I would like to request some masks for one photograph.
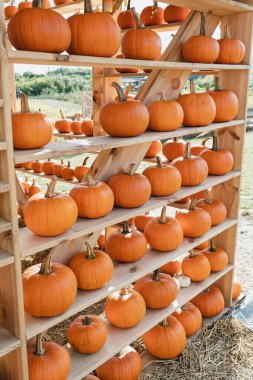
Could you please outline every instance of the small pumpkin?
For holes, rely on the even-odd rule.
[[[188,141],[185,148],[185,153],[183,157],[180,157],[173,160],[171,164],[173,166],[178,170],[181,176],[182,182],[182,186],[195,186],[200,184],[207,178],[208,174],[208,168],[207,164],[204,159],[198,156],[191,156],[190,151],[191,147]]]
[[[168,274],[171,276],[178,275],[180,274],[182,269],[181,268],[181,262],[177,260],[173,260],[175,261],[171,261],[164,265],[160,268],[161,272]]]
[[[42,173],[42,166],[43,162],[41,161],[34,161],[33,163],[32,161],[31,169],[36,173]]]
[[[242,291],[242,287],[240,283],[238,282],[234,282],[233,284],[232,295],[232,299],[235,300],[239,297]]]
[[[5,19],[9,19],[18,12],[18,7],[14,5],[14,1],[12,0],[9,6],[8,4],[4,9],[5,17]]]
[[[193,304],[199,309],[203,317],[211,318],[219,314],[224,310],[225,304],[224,297],[221,291],[217,286],[213,284],[208,288],[200,293],[190,301]]]
[[[71,131],[70,127],[71,121],[71,119],[65,118],[64,114],[62,110],[60,110],[61,119],[55,121],[55,125],[54,125],[56,130],[61,133],[70,133]]]
[[[212,272],[218,272],[224,270],[228,264],[228,255],[222,248],[218,247],[215,246],[213,239],[211,239],[210,242],[210,246],[202,251],[202,254],[206,256],[210,263]]]
[[[195,306],[192,303],[188,302],[183,306],[179,309],[175,311],[172,315],[174,317],[182,324],[185,330],[186,334],[187,337],[193,335],[201,328],[202,324],[202,316],[200,310]]]
[[[29,187],[27,193],[28,196],[31,197],[36,194],[41,192],[41,190],[40,186],[36,185],[36,182],[34,178],[33,181],[31,185]]]
[[[26,170],[31,170],[32,168],[32,162],[26,162],[22,164],[22,167]]]
[[[127,9],[124,11],[120,12],[117,18],[117,22],[120,29],[122,30],[127,29],[131,29],[136,28],[136,23],[131,11],[131,0],[128,0],[127,3]]]
[[[28,192],[30,185],[31,185],[27,176],[26,176],[24,180],[25,181],[20,182],[21,185],[24,190],[25,194],[28,194]]]
[[[112,176],[107,182],[114,194],[114,202],[115,206],[126,208],[135,208],[141,206],[149,200],[151,193],[151,186],[147,178],[143,174],[134,173],[135,168],[135,164],[131,164],[127,172],[119,173]]]
[[[163,321],[144,334],[142,337],[145,345],[149,353],[154,356],[160,359],[173,359],[180,355],[184,349],[186,345],[186,334],[183,326],[174,316],[169,316]]]
[[[199,250],[203,250],[207,248],[208,248],[209,244],[209,241],[206,241],[202,243],[195,248]]]
[[[190,281],[195,281],[197,282],[202,281],[208,278],[210,274],[211,270],[211,266],[209,261],[207,257],[201,253],[196,253],[198,252],[191,250],[188,256],[185,256],[182,262],[182,271],[183,275],[187,276],[192,280]]]
[[[62,174],[63,168],[67,167],[66,166],[66,165],[63,160],[62,158],[60,162],[61,163],[55,163],[53,166],[53,174],[59,178],[62,178]]]
[[[89,137],[93,137],[93,133],[94,125],[93,119],[86,119],[84,120],[83,120],[81,125],[81,129],[83,133],[84,134]]]
[[[68,165],[63,168],[62,171],[62,179],[70,181],[74,179],[74,169],[71,165],[70,161],[68,161]]]
[[[86,157],[83,161],[82,165],[76,166],[74,170],[74,177],[79,181],[77,182],[82,182],[82,181],[85,177],[87,174],[89,170],[89,168],[86,164],[89,158],[90,157]]]
[[[185,237],[195,238],[199,237],[203,235],[209,231],[211,227],[211,220],[210,216],[207,211],[196,207],[196,200],[192,200],[188,209],[189,210],[184,210],[176,212],[176,220],[180,223],[183,230],[183,233]]]
[[[164,16],[163,17],[164,9],[158,6],[158,2],[157,0],[153,0],[153,5],[151,6],[144,7],[140,15],[140,19],[142,23],[146,26],[160,25],[165,23]]]
[[[186,142],[182,140],[179,140],[178,137],[176,137],[164,143],[162,150],[163,154],[167,159],[168,161],[172,161],[177,158],[180,157],[184,156],[185,149],[186,145]]]
[[[32,8],[33,4],[32,1],[24,0],[25,1],[21,1],[18,5],[18,10],[24,9],[27,8]]]
[[[104,321],[99,317],[95,315],[80,315],[71,323],[68,329],[67,333],[67,337],[68,341],[73,349],[78,352],[85,354],[92,354],[98,352],[104,345],[107,339],[108,334],[106,325]]]
[[[169,23],[182,22],[185,20],[188,15],[190,11],[190,9],[173,5],[168,5],[164,10],[164,19],[166,23]]]
[[[154,218],[150,215],[149,216],[149,212],[146,212],[144,215],[136,216],[134,222],[136,228],[141,231],[145,231],[144,230],[148,222]]]
[[[239,39],[230,37],[229,32],[228,26],[225,26],[224,35],[223,39],[218,40],[219,46],[219,55],[216,61],[216,63],[225,64],[238,64],[243,60],[245,53],[245,46],[243,42]]]
[[[103,250],[104,252],[105,248],[105,245],[106,237],[104,233],[101,233],[97,241],[97,244],[99,248],[99,250]]]
[[[34,265],[25,270],[22,276],[23,287],[24,305],[25,311],[29,314],[35,317],[50,317],[55,316],[64,312],[73,304],[77,293],[77,281],[75,276],[71,269],[64,265],[59,263],[51,263],[51,255],[49,254],[43,261],[41,264]]]
[[[207,190],[206,191],[205,197],[204,199],[199,201],[198,203],[198,207],[208,212],[211,218],[212,226],[217,225],[225,221],[227,215],[227,211],[226,207],[223,202],[217,199],[214,199],[210,197]]]
[[[229,150],[223,149],[219,149],[218,147],[217,136],[213,136],[213,145],[211,150],[207,150],[201,153],[200,157],[204,159],[206,162],[208,166],[208,174],[213,175],[223,175],[231,171],[233,167],[234,163],[234,159],[233,155]]]
[[[153,141],[150,146],[145,155],[145,158],[153,158],[157,156],[161,151],[162,147],[162,145],[160,141],[161,140],[155,140],[157,141]]]
[[[138,73],[139,71],[139,69],[137,68],[128,68],[122,67],[124,68],[117,68],[119,67],[115,68],[115,70],[119,73]],[[126,58],[122,55],[124,54],[120,54],[115,57],[116,58],[121,59]]]
[[[160,269],[158,269],[153,272],[153,274],[149,274],[140,279],[135,282],[135,290],[141,294],[144,299],[145,303],[148,308],[154,309],[158,309],[163,308],[168,306],[177,298],[178,290],[177,285],[174,279],[169,275],[164,273],[160,273]]]
[[[170,195],[176,192],[180,189],[182,181],[180,173],[173,165],[162,164],[161,158],[157,155],[157,165],[148,167],[143,171],[143,175],[145,175],[149,181],[151,186],[151,195],[161,197]]]
[[[75,120],[70,123],[70,129],[72,133],[78,135],[82,135],[83,133],[81,126],[82,124],[81,116],[80,114],[76,114],[75,116]]]
[[[54,170],[53,169],[56,164],[56,161],[53,161],[49,158],[48,160],[42,163],[42,172],[46,175],[52,175],[54,174]]]
[[[164,206],[161,212],[161,216],[153,219],[148,222],[144,230],[145,235],[149,244],[154,250],[166,252],[167,251],[171,251],[177,249],[181,244],[183,240],[183,233],[182,228],[179,222],[174,218],[166,217],[166,206]]]
[[[207,145],[206,147],[206,142],[211,138],[209,137],[205,139],[201,141],[201,143],[197,145],[193,145],[191,148],[190,153],[192,156],[199,156],[203,151],[208,149]]]
[[[123,289],[112,294],[107,297],[105,304],[105,311],[107,319],[115,326],[123,329],[132,327],[137,325],[144,318],[146,313],[146,309],[145,302],[143,298],[139,293],[132,289],[123,288]]]

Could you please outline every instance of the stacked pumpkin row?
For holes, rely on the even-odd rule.
[[[75,120],[73,121],[70,119],[65,117],[62,111],[60,110],[61,115],[61,119],[55,121],[55,122],[54,126],[57,131],[61,133],[69,133],[71,132],[76,135],[84,135],[90,137],[94,136],[93,135],[93,121],[92,119],[88,119],[82,120],[80,114],[76,114]]]

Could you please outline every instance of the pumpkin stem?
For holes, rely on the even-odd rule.
[[[207,189],[206,191],[205,189],[205,203],[210,204],[214,203],[213,202],[213,200],[210,196]]]
[[[215,91],[221,91],[220,80],[218,76],[215,76],[214,80],[215,78]]]
[[[94,259],[96,256],[94,251],[91,246],[88,242],[85,242],[85,244],[87,248],[87,253],[86,257],[89,259]]]
[[[207,139],[202,140],[201,145],[204,146],[206,145],[206,142],[211,138],[209,137],[205,138]]]
[[[187,303],[181,307],[181,309],[187,311],[188,309],[188,303]]]
[[[64,161],[62,157],[60,163],[62,165],[64,165]]]
[[[129,11],[131,8],[131,0],[128,0],[127,5],[127,10]]]
[[[89,159],[88,155],[83,161],[82,165],[85,166],[86,164]]]
[[[210,292],[210,288],[208,288],[204,290],[204,292],[209,293]]]
[[[156,269],[153,273],[152,278],[152,280],[157,281],[159,281],[160,277],[160,268]]]
[[[157,155],[156,158],[157,163],[157,167],[161,168],[162,166],[162,162],[161,157]]]
[[[214,240],[212,239],[210,239],[210,244],[209,251],[212,252],[216,252],[216,245],[215,247]]]
[[[116,90],[118,95],[118,102],[123,102],[127,101],[127,97],[121,86],[116,82],[113,82],[112,85]]]
[[[60,114],[62,119],[65,119],[65,117],[63,112],[60,108]]]
[[[93,9],[91,0],[84,0],[84,11],[85,15],[87,13],[92,13],[93,11]]]
[[[76,113],[75,116],[75,121],[80,121],[81,119],[81,115],[78,113]]]
[[[35,186],[36,185],[35,180],[36,179],[33,179],[32,184],[32,186]]]
[[[210,90],[210,86],[208,85],[204,88],[206,88],[206,92],[209,92]]]
[[[212,151],[218,151],[218,146],[217,135],[216,137],[214,134],[213,139]]]
[[[168,327],[169,325],[168,321],[166,320],[168,319],[165,319],[159,324],[164,327]]]
[[[51,266],[51,258],[52,258],[51,254],[48,254],[43,260],[41,264],[39,273],[43,275],[48,275],[52,273]]]
[[[128,96],[131,90],[132,86],[131,84],[128,84],[127,88],[126,86],[125,94],[126,98]]]
[[[86,175],[84,178],[86,181],[88,185],[88,187],[91,187],[96,185],[95,182],[90,174]]]
[[[134,18],[136,23],[137,29],[143,29],[145,28],[138,16],[137,11],[136,13],[135,7],[132,7],[131,10],[131,12]]]
[[[152,13],[152,18],[157,11],[158,7],[158,0],[153,0]]]
[[[22,93],[21,96],[21,113],[31,113],[30,108],[29,110],[28,97],[26,94]]]
[[[52,179],[48,186],[47,193],[46,191],[45,198],[51,198],[55,196],[55,187],[57,182],[57,178],[56,177]]]
[[[33,0],[33,7],[36,8],[43,8],[43,0]]]
[[[173,138],[173,141],[176,142],[180,139],[176,136],[176,137]]]
[[[160,224],[166,224],[167,220],[166,219],[166,206],[163,206],[161,213],[161,215],[159,221]]]
[[[195,210],[196,208],[196,204],[198,201],[198,199],[194,199],[196,198],[192,199],[189,206],[189,210]]]
[[[205,16],[203,12],[200,13],[201,19],[200,34],[201,36],[205,36],[206,35],[205,26]]]
[[[68,163],[67,167],[70,168],[71,166],[71,164],[69,160]]]
[[[128,293],[128,291],[125,287],[121,289],[120,294],[122,296],[129,294]]]
[[[45,350],[43,349],[42,344],[42,334],[38,334],[36,337],[36,348],[34,354],[37,356],[44,355]]]
[[[185,151],[184,158],[187,159],[191,158],[190,149],[191,151],[191,146],[190,142],[187,142],[185,147]]]
[[[225,39],[230,38],[231,38],[229,27],[228,25],[225,25],[224,30],[224,37]]]
[[[158,94],[160,97],[160,101],[165,101],[165,98],[163,92],[161,92]]]
[[[196,255],[194,251],[195,250],[190,250],[189,253],[189,258],[193,258],[197,256]]]
[[[83,324],[83,325],[87,326],[91,324],[92,322],[92,320],[87,316],[86,315],[82,322]]]
[[[190,80],[190,93],[192,94],[196,93],[195,81],[194,83],[193,79],[191,82]]]
[[[131,164],[130,165],[126,173],[126,174],[131,176],[132,175],[134,174],[134,170],[136,165],[133,163]]]
[[[129,223],[127,219],[126,221],[123,222],[123,226],[122,233],[126,235],[126,234],[130,233],[129,227]]]

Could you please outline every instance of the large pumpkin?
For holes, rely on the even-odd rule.
[[[148,308],[155,309],[163,308],[168,306],[177,298],[178,290],[177,285],[174,279],[169,275],[164,273],[160,273],[159,268],[152,273],[154,274],[149,274],[140,279],[135,282],[135,290],[141,294]]]
[[[146,26],[160,25],[165,23],[163,14],[164,12],[163,8],[159,7],[157,1],[154,1],[153,6],[148,6],[144,8],[143,9],[140,15],[140,19],[142,23]]]
[[[67,350],[59,345],[53,342],[46,341],[42,342],[42,338],[41,335],[36,335],[36,344],[29,344],[27,348],[27,354],[28,366],[29,380],[65,380],[68,376],[70,369],[70,356]]]
[[[51,255],[49,254],[41,264],[34,265],[25,270],[22,277],[23,285],[24,308],[27,313],[35,317],[50,317],[55,316],[64,312],[73,304],[77,293],[77,281],[75,276],[71,269],[64,265],[59,263],[51,263]]]
[[[199,200],[198,205],[198,207],[208,212],[211,218],[212,226],[217,225],[225,221],[227,215],[227,211],[226,207],[223,202],[217,199],[214,199],[210,197],[207,190],[206,191],[205,197],[203,200]]]
[[[67,231],[76,221],[78,214],[78,210],[76,205],[72,198],[68,195],[59,193],[55,194],[54,190],[57,180],[53,179],[48,187],[47,193],[45,194],[39,193],[30,198],[26,204],[24,211],[24,217],[25,223],[30,230],[34,233],[41,236],[57,236]]]
[[[201,253],[197,253],[196,251],[190,251],[189,255],[184,257],[183,261],[182,262],[182,272],[183,274],[191,279],[191,281],[195,281],[197,282],[202,281],[208,278],[210,274],[211,270],[211,266],[206,256]]]
[[[223,175],[229,172],[233,168],[234,162],[234,158],[232,154],[229,150],[223,149],[219,149],[218,147],[217,136],[213,136],[213,145],[211,150],[206,150],[201,153],[199,156],[205,160],[208,166],[208,174],[215,175]]]
[[[245,53],[245,46],[243,42],[239,39],[235,38],[230,38],[229,33],[228,26],[225,26],[225,28],[224,37],[218,41],[220,49],[219,51],[219,55],[216,61],[216,63],[225,64],[238,64],[243,60]]]
[[[105,253],[99,250],[93,250],[90,245],[86,241],[87,251],[78,253],[73,256],[69,262],[69,266],[75,274],[77,281],[77,285],[79,289],[90,290],[99,289],[103,287],[111,280],[113,273],[114,268],[113,263],[110,257]]]
[[[151,186],[147,178],[143,174],[134,173],[135,165],[131,164],[127,172],[119,173],[114,175],[109,179],[107,183],[111,188],[114,194],[114,199],[115,206],[126,208],[132,208],[139,207],[146,203],[150,197],[151,193]]]
[[[186,334],[186,336],[191,336],[193,335],[201,328],[202,324],[202,316],[200,310],[195,306],[192,303],[188,302],[178,310],[173,313],[172,316],[174,316],[183,326],[185,330]]]
[[[163,154],[168,160],[168,161],[172,161],[177,158],[180,157],[184,156],[185,149],[186,145],[185,141],[177,139],[179,138],[177,137],[174,138],[164,143],[162,150]]]
[[[77,182],[82,182],[85,178],[86,174],[87,175],[89,168],[86,164],[89,158],[90,157],[85,157],[87,158],[84,158],[82,165],[79,165],[75,167],[74,172],[74,177],[79,181]]]
[[[190,11],[190,9],[173,5],[168,5],[164,10],[164,18],[165,22],[169,23],[182,22],[185,20],[188,15]]]
[[[162,144],[161,144],[160,140],[155,140],[157,141],[153,141],[150,146],[145,155],[145,158],[153,158],[160,153],[162,148]]]
[[[142,336],[143,340],[148,351],[154,356],[160,359],[173,359],[180,355],[184,349],[186,345],[186,334],[184,328],[180,322],[173,316],[170,316],[164,320],[164,321],[157,325],[147,332]]]
[[[144,230],[144,233],[150,246],[155,250],[167,252],[165,251],[171,251],[177,249],[181,244],[183,240],[183,233],[182,228],[179,222],[175,219],[171,217],[166,217],[166,206],[164,206],[161,212],[161,216],[153,219],[148,222]]]
[[[205,17],[203,13],[200,13],[201,17],[200,35],[190,37],[183,45],[182,50],[182,54],[184,61],[188,62],[201,63],[214,63],[217,59],[219,55],[220,47],[219,49],[219,44],[213,37],[206,36],[205,27]]]
[[[117,18],[117,22],[120,29],[131,29],[136,28],[136,23],[131,11],[131,0],[128,0],[127,3],[127,9],[124,11],[120,12]]]
[[[195,186],[200,184],[207,178],[208,174],[208,168],[207,164],[203,158],[196,156],[191,156],[190,151],[191,147],[189,142],[186,143],[185,153],[183,157],[179,157],[172,161],[171,165],[175,167],[179,172],[181,176],[182,182],[182,186]]]
[[[125,57],[129,59],[154,60],[159,56],[161,51],[162,45],[160,37],[157,33],[150,29],[145,29],[133,7],[131,11],[135,19],[137,27],[136,29],[131,29],[126,32],[122,38],[122,52]]]
[[[104,105],[100,113],[100,122],[105,132],[114,137],[133,137],[142,134],[147,129],[149,121],[149,114],[147,108],[144,104],[139,101],[135,100],[128,100],[124,92],[117,82],[113,82],[112,85],[117,91],[119,99],[111,102]]]
[[[228,256],[226,252],[221,248],[215,246],[213,239],[211,239],[210,242],[210,247],[203,250],[202,254],[206,256],[210,263],[212,272],[217,272],[221,271],[227,267],[228,263]]]
[[[98,352],[104,345],[107,339],[108,334],[107,331],[107,327],[104,321],[99,317],[95,315],[79,315],[70,325],[67,334],[68,341],[74,350],[81,353],[86,354],[90,354]]]
[[[138,324],[144,318],[146,313],[146,309],[145,302],[143,298],[139,293],[132,289],[123,288],[123,289],[112,294],[107,297],[105,304],[105,311],[107,319],[115,326],[123,329],[132,327]]]
[[[92,177],[89,174],[86,178],[86,182],[82,182],[73,187],[70,191],[69,194],[75,202],[78,208],[78,216],[88,218],[99,218],[104,216],[108,214],[112,211],[114,203],[114,197],[113,193],[111,189],[106,183],[98,181],[94,181]]]
[[[19,149],[33,149],[40,148],[49,143],[52,137],[52,133],[51,120],[44,114],[40,112],[31,112],[29,108],[28,102],[28,98],[25,94],[21,94],[21,112],[16,112],[12,114],[12,124],[13,142],[14,148]]]
[[[114,19],[108,12],[93,12],[91,0],[84,0],[84,14],[78,13],[71,16],[67,20],[71,30],[71,36],[72,34],[71,42],[67,50],[69,54],[74,54],[78,55],[102,57],[113,57],[117,52],[120,45],[120,32]]]
[[[118,230],[113,232],[107,237],[105,245],[105,249],[108,255],[113,259],[122,262],[133,262],[138,260],[146,254],[147,248],[147,241],[144,234],[137,230],[131,229],[130,231],[128,221],[124,221],[124,225],[122,230]]]
[[[49,9],[43,9],[43,4],[42,0],[33,0],[33,8],[26,8],[19,11],[12,17],[8,25],[8,34],[11,44],[18,50],[32,51],[52,53],[60,53],[64,51],[69,47],[71,40],[71,31],[68,23],[62,15]]]
[[[135,217],[134,222],[135,227],[139,230],[143,232],[148,222],[154,218],[150,215],[149,216],[149,212],[146,212],[145,215],[140,215]]]
[[[57,120],[56,120],[54,125],[56,130],[61,133],[70,133],[71,130],[70,129],[71,119],[65,118],[64,114],[62,110],[60,110],[61,119]]]
[[[192,303],[199,309],[203,317],[211,318],[219,314],[224,310],[225,304],[224,297],[222,293],[219,288],[215,285],[213,284],[208,288],[200,293],[190,301]]]

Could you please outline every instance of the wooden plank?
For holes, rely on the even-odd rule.
[[[7,148],[7,143],[4,141],[0,141],[0,151],[6,150]]]
[[[143,80],[149,76],[151,74],[149,73],[142,72],[134,73],[118,73],[115,71],[116,72],[108,73],[104,72],[104,77],[123,77],[121,78],[128,77],[139,77],[143,78]],[[192,71],[192,75],[206,76],[207,75],[218,75],[219,71],[217,70],[203,70],[199,71]]]
[[[20,347],[20,341],[7,330],[4,327],[0,326],[0,357],[6,355],[19,347]]]
[[[0,193],[8,192],[10,189],[10,185],[7,183],[3,181],[0,181]]]
[[[43,173],[35,173],[34,171],[30,170],[20,169],[16,169],[16,172],[25,173],[23,174],[30,175],[41,178],[41,179],[45,179],[52,180],[54,177],[54,175],[46,175]],[[77,183],[79,182],[75,179],[73,180],[69,180],[69,181],[62,178],[60,178],[56,179],[60,182],[67,183],[73,185],[79,184]]]
[[[0,108],[2,108],[4,104],[3,99],[0,99]]]
[[[0,219],[0,233],[6,232],[10,230],[12,228],[12,224],[1,218]]]
[[[6,251],[5,251],[1,249],[0,250],[0,268],[11,264],[14,263],[14,256]]]
[[[51,8],[53,10],[61,14],[65,14],[74,13],[83,10],[84,6],[84,1],[82,0],[75,0],[69,3],[55,6]],[[96,7],[101,7],[101,0],[92,0],[92,4],[94,9],[98,8]]]
[[[158,25],[146,26],[145,29],[150,29],[156,31],[158,33],[163,32],[174,31],[179,29],[182,24],[182,22],[175,22],[173,23],[164,24]],[[120,31],[123,33],[126,33],[127,29],[124,29]]]

